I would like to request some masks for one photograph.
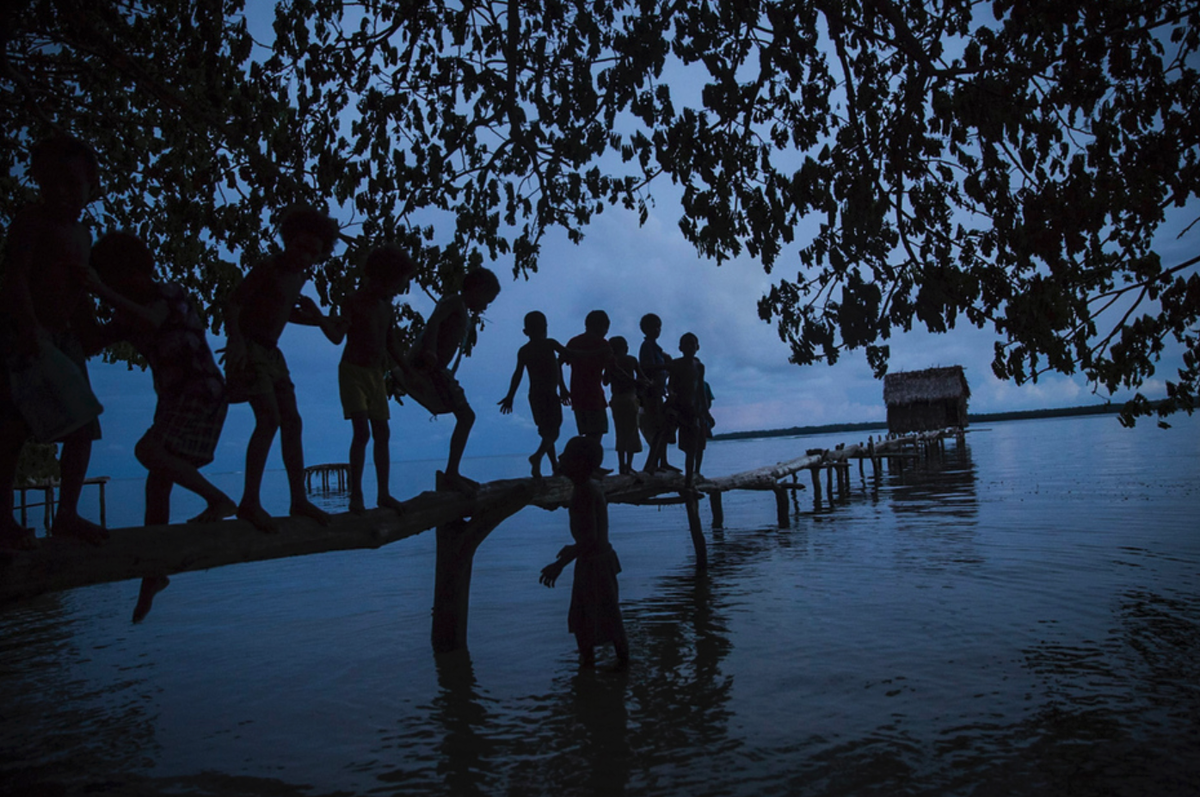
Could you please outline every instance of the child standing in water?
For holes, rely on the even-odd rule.
[[[403,358],[404,352],[394,328],[393,297],[405,290],[418,269],[407,253],[394,244],[375,248],[365,261],[365,280],[348,301],[345,314],[331,338],[337,344],[345,334],[345,346],[338,370],[340,396],[345,418],[352,422],[352,438],[349,451],[350,511],[358,515],[366,511],[362,483],[368,439],[374,438],[374,462],[377,480],[377,506],[401,512],[404,504],[390,495],[389,405],[384,379],[388,355],[397,363]]]
[[[297,408],[294,386],[278,342],[287,322],[326,327],[329,322],[311,298],[301,295],[301,290],[310,277],[313,266],[330,255],[339,233],[337,222],[318,210],[301,206],[286,211],[279,227],[284,250],[257,263],[229,297],[226,313],[227,335],[226,362],[230,402],[250,401],[256,424],[247,446],[244,493],[236,514],[264,532],[276,532],[278,523],[261,507],[260,492],[266,461],[277,430],[280,434],[283,459],[289,484],[291,515],[310,517],[325,525],[330,521],[329,515],[308,501],[305,485],[301,418]]]
[[[80,390],[88,390],[86,359],[79,337],[80,327],[92,325],[83,299],[92,239],[89,229],[79,220],[83,209],[100,194],[97,157],[90,147],[76,139],[60,135],[35,144],[30,157],[30,174],[39,187],[40,200],[18,212],[8,231],[0,309],[0,551],[29,550],[37,545],[33,532],[20,526],[12,517],[13,482],[22,447],[31,434],[26,418],[39,416],[37,403],[17,407],[13,398],[13,381],[22,379],[21,372],[11,374],[9,366],[40,357],[46,347],[58,348],[80,372],[74,380]],[[100,438],[100,426],[93,411],[89,420],[53,442],[62,442],[60,499],[50,533],[98,544],[108,538],[107,530],[79,516],[77,507],[90,458],[93,441]]]
[[[568,391],[563,380],[559,355],[563,348],[559,342],[548,337],[547,321],[545,315],[538,311],[532,311],[525,316],[523,332],[531,339],[518,350],[516,369],[513,374],[508,393],[499,403],[501,413],[508,414],[512,412],[513,401],[524,371],[529,371],[529,388],[528,397],[531,411],[541,442],[536,452],[529,457],[533,478],[541,478],[540,464],[543,455],[547,457],[552,473],[557,472],[557,459],[555,449],[563,418],[562,405],[570,402]]]
[[[575,543],[560,550],[556,561],[542,569],[539,582],[552,588],[568,563],[576,562],[568,620],[568,631],[575,635],[579,653],[580,667],[595,668],[595,645],[613,643],[617,659],[614,671],[627,669],[629,661],[629,649],[620,609],[617,577],[621,569],[617,554],[609,542],[607,505],[604,494],[591,475],[602,465],[603,451],[597,438],[574,437],[566,445],[559,461],[559,472],[572,481],[573,491],[569,507],[570,530]]]

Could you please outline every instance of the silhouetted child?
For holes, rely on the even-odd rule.
[[[591,476],[602,465],[603,453],[599,440],[576,436],[567,442],[560,458],[559,469],[574,485],[569,507],[570,530],[575,543],[561,549],[555,562],[542,569],[539,582],[552,588],[565,568],[573,559],[576,563],[568,619],[568,631],[575,635],[582,668],[595,667],[595,645],[613,643],[617,658],[616,669],[622,670],[628,667],[629,649],[620,609],[617,576],[621,570],[617,554],[609,542],[607,509],[605,495]]]
[[[170,495],[176,484],[204,498],[208,506],[191,521],[213,522],[232,516],[238,508],[231,498],[207,480],[198,469],[212,461],[227,412],[224,378],[214,360],[205,335],[205,325],[195,309],[193,298],[177,283],[156,281],[154,259],[143,240],[128,232],[113,232],[100,239],[91,252],[93,273],[88,287],[114,309],[113,321],[102,328],[95,343],[97,348],[122,340],[129,341],[148,363],[152,373],[157,402],[152,425],[134,448],[135,457],[148,471],[145,488],[145,525],[162,525],[170,523]],[[165,575],[144,579],[133,619],[137,623],[150,611],[153,596],[170,582]]]
[[[639,363],[642,373],[650,383],[643,394],[643,411],[641,417],[641,427],[648,444],[648,455],[643,470],[648,473],[666,470],[678,472],[678,468],[671,466],[667,460],[667,445],[673,438],[673,430],[666,415],[664,405],[666,396],[667,366],[671,361],[670,355],[666,354],[657,342],[662,330],[662,321],[656,314],[651,313],[643,316],[640,322],[640,327],[645,337],[639,351]]]
[[[571,369],[570,386],[570,397],[579,435],[599,440],[608,430],[607,403],[603,388],[604,374],[613,362],[613,352],[605,337],[611,322],[603,310],[593,310],[585,317],[585,332],[570,339],[567,344],[566,360]]]
[[[365,264],[365,278],[359,288],[348,300],[343,318],[339,320],[332,339],[339,343],[344,330],[345,346],[339,366],[339,390],[345,418],[352,422],[352,438],[349,453],[350,511],[357,514],[365,511],[362,481],[368,439],[374,438],[373,455],[378,487],[377,502],[378,507],[402,511],[403,504],[390,495],[389,405],[385,382],[388,355],[398,363],[405,353],[394,327],[394,296],[407,290],[409,282],[417,272],[417,267],[405,251],[393,244],[376,248],[369,254]]]
[[[512,412],[513,401],[524,371],[529,371],[529,387],[528,396],[531,413],[541,441],[539,448],[529,459],[534,478],[541,478],[540,463],[544,454],[548,459],[552,473],[557,471],[557,459],[555,448],[562,422],[562,404],[571,402],[563,379],[559,354],[563,347],[555,340],[548,337],[546,315],[536,310],[525,315],[523,332],[531,339],[518,350],[516,369],[512,377],[508,393],[499,403],[501,413],[508,414]]]
[[[633,474],[633,456],[643,449],[638,427],[639,393],[644,384],[637,358],[629,354],[628,343],[624,337],[614,336],[609,342],[614,354],[614,361],[608,372],[607,379],[610,383],[612,396],[610,402],[616,438],[615,448],[618,456],[619,474]]]
[[[669,363],[669,395],[667,401],[667,412],[677,429],[679,446],[685,455],[685,485],[690,488],[701,467],[710,422],[705,384],[705,367],[695,356],[699,348],[698,338],[690,332],[682,336],[679,344],[681,356]]]
[[[444,296],[434,309],[415,347],[412,363],[430,383],[440,405],[437,409],[452,412],[457,420],[451,436],[446,472],[438,474],[439,489],[443,486],[469,494],[477,488],[478,484],[460,474],[459,469],[475,416],[454,374],[457,364],[456,358],[460,357],[473,324],[471,316],[485,310],[500,292],[499,282],[494,273],[484,267],[468,272],[464,278],[461,292]]]
[[[226,311],[228,338],[226,353],[227,384],[230,402],[249,401],[255,417],[255,427],[247,447],[244,492],[236,514],[264,532],[276,532],[278,524],[261,506],[260,491],[266,461],[277,430],[280,434],[282,454],[290,491],[290,515],[310,517],[325,525],[330,517],[308,500],[305,487],[302,427],[293,384],[278,341],[287,322],[325,327],[330,323],[311,298],[300,295],[314,265],[330,255],[339,233],[336,221],[316,209],[302,206],[286,210],[279,227],[284,250],[257,263],[230,295]]]
[[[85,352],[78,336],[92,323],[84,296],[92,234],[80,220],[81,212],[100,192],[97,160],[91,148],[77,139],[61,135],[36,144],[31,152],[30,174],[39,187],[40,199],[17,213],[8,231],[0,305],[0,445],[0,550],[12,552],[36,547],[35,536],[12,519],[13,483],[20,453],[33,428],[56,426],[58,431],[45,433],[47,442],[61,442],[61,484],[58,507],[51,532],[99,545],[109,536],[103,528],[78,516],[78,505],[94,439],[100,439],[99,406],[88,385]],[[24,370],[27,362],[46,361],[53,350],[62,353],[55,358],[66,373],[51,374],[62,387],[64,404],[91,404],[92,410],[65,425],[44,417],[53,402],[17,400],[13,390],[21,394],[33,372]]]

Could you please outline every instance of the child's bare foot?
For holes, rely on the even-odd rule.
[[[379,496],[377,503],[378,507],[391,510],[399,514],[403,514],[406,510],[403,502],[389,495]]]
[[[60,512],[56,517],[50,533],[54,536],[72,537],[88,544],[99,546],[108,540],[109,534],[107,530],[102,527],[75,514],[65,514]]]
[[[366,511],[365,500],[360,496],[352,496],[349,501],[348,508],[349,512],[356,515],[363,515]]]
[[[155,596],[169,585],[170,581],[168,577],[164,575],[143,578],[137,601],[132,617],[132,623],[140,623],[149,613],[152,607],[152,603]]]
[[[0,552],[13,553],[32,550],[37,547],[37,541],[33,530],[21,526],[10,518],[0,518]]]
[[[236,513],[237,518],[250,522],[255,528],[264,533],[273,534],[279,532],[279,526],[277,520],[269,514],[259,505],[247,506],[238,506]]]
[[[663,461],[660,466],[660,470],[673,472],[676,473],[681,473],[682,469],[672,465],[670,463]]]
[[[456,491],[461,493],[469,497],[473,497],[480,487],[479,483],[465,477],[457,473],[444,473],[438,470],[436,480],[436,485],[439,490],[444,489]]]
[[[289,514],[294,517],[307,517],[315,520],[323,526],[329,525],[332,519],[330,515],[316,506],[306,499],[302,499],[297,501],[293,501],[289,510]]]
[[[235,515],[238,511],[237,505],[227,497],[215,503],[209,503],[205,510],[187,521],[190,523],[210,523],[220,521]]]
[[[542,475],[540,469],[540,463],[541,457],[537,455],[531,455],[528,459],[531,466],[531,476],[535,479],[541,479]]]

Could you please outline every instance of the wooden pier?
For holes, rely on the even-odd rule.
[[[499,480],[483,484],[472,498],[450,490],[426,491],[405,502],[404,514],[378,509],[361,514],[337,513],[326,527],[308,518],[278,517],[280,531],[266,535],[242,520],[114,529],[106,544],[92,547],[73,539],[42,538],[37,549],[0,559],[0,605],[49,592],[121,580],[174,574],[234,564],[341,550],[377,548],[436,528],[437,546],[432,642],[437,652],[465,649],[471,572],[474,554],[480,544],[502,522],[529,504],[551,511],[567,505],[573,488],[565,477]],[[599,482],[610,503],[640,505],[684,504],[698,569],[707,568],[707,549],[699,509],[700,500],[709,499],[713,528],[724,526],[722,495],[731,490],[771,491],[776,497],[777,523],[786,528],[790,521],[790,499],[794,491],[807,489],[797,478],[801,470],[810,471],[815,505],[835,497],[848,495],[851,462],[857,460],[864,479],[864,462],[871,461],[875,477],[880,475],[885,461],[896,467],[963,431],[955,429],[808,452],[800,458],[728,476],[698,480],[693,490],[686,490],[681,473],[609,475]],[[823,472],[827,489],[820,489]]]

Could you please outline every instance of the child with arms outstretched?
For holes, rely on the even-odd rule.
[[[562,405],[571,402],[562,376],[560,354],[562,347],[556,340],[548,338],[547,321],[545,315],[537,310],[525,315],[524,332],[531,340],[519,349],[516,366],[507,395],[498,403],[503,414],[511,414],[513,401],[524,371],[529,371],[529,402],[531,411],[541,442],[537,451],[529,457],[533,478],[541,478],[540,463],[543,455],[547,457],[553,474],[558,469],[555,448],[563,418]]]

